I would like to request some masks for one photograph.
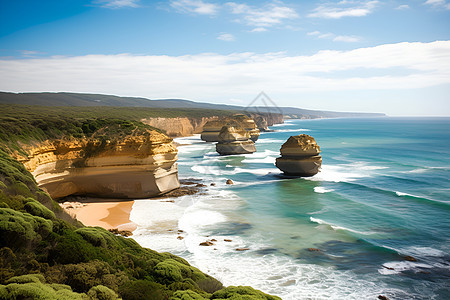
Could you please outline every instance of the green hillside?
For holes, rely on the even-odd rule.
[[[0,92],[0,103],[9,104],[43,105],[48,106],[107,106],[144,107],[161,108],[222,110],[244,111],[266,113],[281,113],[289,116],[293,118],[324,118],[347,117],[379,117],[385,115],[381,113],[334,112],[330,111],[308,110],[295,107],[290,107],[260,106],[256,105],[248,107],[242,106],[197,102],[181,99],[152,100],[144,98],[128,97],[122,97],[110,95],[94,94],[70,93],[12,93]]]
[[[101,133],[111,139],[119,139],[137,130],[151,128],[133,119],[128,119],[127,115],[139,112],[125,108],[108,110],[100,107],[93,110],[84,108],[70,109],[29,106],[9,106],[1,105],[0,125],[0,299],[184,299],[279,299],[248,287],[232,287],[224,288],[220,282],[192,266],[186,260],[168,253],[161,253],[141,247],[133,239],[117,236],[99,227],[86,227],[63,211],[51,197],[37,186],[33,177],[20,162],[11,157],[11,151],[18,150],[22,145],[46,139],[87,137]],[[166,111],[169,115],[175,113]]]

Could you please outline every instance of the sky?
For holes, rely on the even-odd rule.
[[[158,99],[175,98],[214,103],[221,103],[247,106],[262,90],[279,106],[290,106],[310,109],[364,112],[383,112],[392,116],[450,116],[450,0],[394,0],[252,1],[177,0],[165,1],[133,0],[0,0],[0,91],[17,92],[70,92],[97,93]]]

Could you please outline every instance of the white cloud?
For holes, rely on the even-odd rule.
[[[134,7],[132,8],[138,7],[138,4],[139,0],[96,0],[92,3],[98,4],[103,7],[108,8],[113,8],[113,9],[117,8],[130,7]]]
[[[328,92],[332,94],[343,91],[347,95],[363,90],[394,91],[450,85],[450,41],[437,41],[429,43],[406,43],[389,44],[346,51],[321,51],[313,55],[289,56],[283,53],[256,54],[252,53],[237,53],[228,55],[210,54],[175,56],[140,56],[127,54],[115,55],[95,55],[25,59],[0,60],[0,90],[17,92],[36,91],[62,91],[100,93],[155,98],[188,98],[198,100],[217,102],[232,98],[241,99],[252,99],[259,91],[264,90],[273,97],[295,102],[299,95],[310,93],[317,95]]]
[[[27,50],[20,50],[19,52],[21,53],[23,57],[33,57],[40,54],[44,54],[42,53],[37,51]]]
[[[297,12],[293,9],[286,6],[283,6],[281,2],[277,1],[258,8],[253,7],[245,4],[240,4],[233,2],[229,2],[225,4],[232,10],[230,11],[234,14],[243,15],[244,20],[247,25],[254,26],[261,28],[271,27],[280,24],[286,20],[298,18]]]
[[[332,19],[337,19],[345,17],[360,17],[365,16],[373,12],[373,11],[379,3],[379,1],[348,1],[344,0],[337,3],[326,3],[319,6],[311,13],[307,17],[321,18]]]
[[[203,2],[202,0],[179,0],[175,1],[171,1],[170,4],[172,7],[180,11],[200,14],[207,15],[214,15],[218,12],[219,8],[220,7],[216,4]]]
[[[435,8],[443,8],[449,10],[450,10],[450,4],[445,0],[427,0],[425,3],[425,4],[430,5]]]
[[[358,42],[362,39],[356,36],[349,36],[339,35],[335,37],[334,36],[333,41],[340,42]]]
[[[399,5],[399,6],[395,8],[398,10],[403,10],[410,9],[410,6],[408,5]]]
[[[216,38],[223,41],[235,41],[235,37],[231,34],[227,33],[224,33],[220,35]]]
[[[308,32],[307,35],[312,36],[314,36],[320,39],[331,39],[332,41],[339,42],[357,42],[361,41],[361,38],[356,36],[338,35],[337,35],[333,33],[322,33],[319,31],[315,31],[311,32]]]
[[[258,27],[253,29],[249,32],[266,32],[267,30],[266,28],[262,27]]]

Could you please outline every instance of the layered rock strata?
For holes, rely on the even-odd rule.
[[[227,126],[239,127],[243,129],[249,133],[250,139],[254,142],[259,138],[260,132],[256,125],[255,121],[247,116],[242,114],[237,114],[230,117],[220,118],[220,119],[209,121],[203,126],[203,130],[201,136],[201,140],[208,142],[219,142],[219,134],[223,126]]]
[[[227,124],[229,120],[228,118],[221,118],[223,119],[218,119],[209,121],[203,126],[203,130],[201,134],[201,140],[208,142],[218,142],[219,138],[219,134],[223,126],[227,125]]]
[[[320,148],[313,137],[305,134],[303,134],[296,136],[291,136],[282,146],[280,150],[282,156],[276,159],[276,166],[287,175],[300,176],[312,176],[318,173],[322,163],[322,159],[320,155]]]
[[[33,175],[40,187],[46,190],[54,198],[59,198],[71,195],[88,195],[97,197],[118,198],[146,198],[156,196],[170,191],[179,187],[177,164],[177,148],[172,144],[172,140],[162,133],[148,130],[146,135],[127,136],[120,140],[108,140],[95,138],[75,140],[64,140],[48,141],[35,147],[25,149],[29,156],[18,158]]]
[[[218,137],[219,141],[216,145],[216,150],[219,154],[224,155],[243,154],[247,154],[255,152],[256,150],[254,142],[250,138],[250,134],[244,129],[237,126],[233,126],[227,125],[222,127]]]
[[[260,132],[254,120],[251,118],[243,114],[237,114],[232,117],[232,119],[240,126],[249,133],[250,137],[250,138],[254,143],[258,140],[260,133]]]
[[[218,119],[217,115],[212,117],[208,117],[190,118],[186,117],[168,118],[148,118],[140,120],[142,123],[158,128],[162,130],[169,136],[174,137],[187,136],[198,133],[201,133],[204,125],[209,121],[212,121]]]

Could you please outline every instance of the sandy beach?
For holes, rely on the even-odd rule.
[[[61,205],[67,212],[75,217],[86,226],[99,226],[108,229],[114,229],[116,228],[120,230],[134,231],[137,225],[130,221],[130,214],[134,201],[116,201],[109,199],[86,198],[79,202],[63,202]]]

